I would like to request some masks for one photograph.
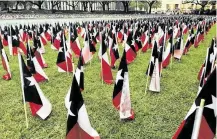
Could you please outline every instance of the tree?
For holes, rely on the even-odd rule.
[[[126,14],[129,10],[129,5],[130,1],[121,1],[123,5],[124,9],[124,11]]]
[[[72,1],[72,4],[70,4],[67,0],[66,5],[67,5],[71,7],[72,7],[72,8],[74,11],[76,6],[77,7],[79,3],[78,1]]]
[[[106,8],[107,5],[109,11],[109,5],[110,1],[101,1],[99,2],[101,5],[104,12]]]
[[[150,15],[152,7],[154,4],[155,3],[159,0],[146,0],[148,1],[143,1],[144,4],[147,3],[149,7],[149,12],[148,12]]]
[[[217,1],[215,0],[210,0],[209,4],[213,7],[211,8],[214,9],[216,8]]]
[[[138,1],[138,2],[134,0],[130,2],[130,7],[133,8],[137,8],[142,9],[143,7],[146,11],[148,8],[148,7],[147,3],[144,3],[140,1]]]
[[[96,2],[91,1],[87,2],[89,3],[90,11],[91,13],[93,10],[93,4]]]
[[[141,7],[142,9],[143,5],[140,5],[140,2],[138,2],[138,3],[134,0],[132,2],[131,0],[129,7],[134,8],[140,8]]]
[[[183,4],[188,3],[193,3],[197,5],[200,5],[201,7],[200,11],[201,11],[202,14],[204,11],[205,6],[210,2],[207,0],[204,1],[204,0],[203,1],[199,0],[187,0],[183,2]],[[211,1],[212,1],[213,0],[211,0]]]
[[[162,4],[162,1],[157,1],[153,4],[152,8],[160,8]]]
[[[15,1],[0,1],[1,8],[2,6],[4,10],[5,9],[8,11],[6,12],[10,12],[10,8],[13,8],[13,5],[17,2]]]
[[[42,4],[45,2],[42,0],[38,0],[40,1],[26,1],[28,2],[32,4],[32,5],[36,5],[40,11],[42,8]]]
[[[16,4],[15,8],[16,6],[16,10],[18,10],[18,6],[20,5],[20,1],[17,1]]]
[[[81,3],[83,7],[83,11],[87,11],[88,1],[81,1]]]
[[[55,13],[54,7],[56,6],[57,8],[60,3],[59,1],[51,1],[51,12],[54,13]]]

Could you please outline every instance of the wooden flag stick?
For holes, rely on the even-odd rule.
[[[103,85],[103,75],[102,62],[102,56],[101,59],[101,73],[102,83]]]
[[[191,139],[198,139],[199,132],[201,124],[202,117],[203,113],[203,111],[205,100],[203,99],[201,99],[200,106],[197,110],[195,117],[195,122],[194,123],[193,130],[192,134]]]
[[[101,73],[102,85],[104,80],[103,79],[103,73],[102,64],[102,56],[103,58],[102,51],[102,41],[105,41],[103,40],[102,39],[102,33],[100,32],[99,36],[100,34],[100,39],[101,43],[100,41],[101,47],[100,45],[101,49],[101,57],[98,58],[101,58],[100,63],[101,61],[100,66],[101,64],[101,72],[100,75]]]
[[[21,56],[18,48],[18,54],[19,66],[20,72],[21,86],[23,99],[24,109],[26,122],[26,126],[28,129],[28,120],[26,106],[25,100],[24,89],[23,73],[22,65]]]

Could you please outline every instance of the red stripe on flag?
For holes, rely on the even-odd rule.
[[[120,91],[113,99],[113,104],[115,107],[115,108],[119,110],[120,109],[120,105],[121,97],[122,92]]]
[[[5,80],[10,80],[11,78],[10,74],[8,73],[5,74],[5,76],[4,74],[2,78]]]
[[[132,63],[135,59],[136,58],[136,54],[132,49],[131,47],[126,53],[126,57],[127,63],[128,64]]]
[[[146,52],[148,50],[149,46],[148,42],[145,44],[144,45],[142,49],[142,52]]]
[[[29,102],[31,111],[33,116],[35,116],[37,112],[42,106],[43,105],[39,105],[32,102]]]
[[[200,80],[203,69],[204,65],[203,63],[202,65],[198,74],[198,75],[197,79]]]
[[[142,43],[144,43],[145,39],[146,39],[146,35],[145,34],[141,34],[143,35],[140,37]]]
[[[114,54],[112,50],[110,51],[111,61],[111,65],[109,66],[114,67],[115,65],[115,63],[117,59],[116,59]]]
[[[33,76],[38,83],[40,82],[47,81],[47,79],[45,77],[38,73],[34,74]]]
[[[75,42],[70,41],[70,45],[72,50],[76,56],[77,57],[79,57],[80,53],[80,50],[78,46],[76,41],[73,41]]]
[[[91,136],[87,133],[80,127],[78,123],[77,122],[74,126],[69,132],[66,137],[66,139],[100,139],[100,137],[98,136],[95,137]]]
[[[44,37],[40,36],[42,37],[40,37],[42,42],[44,46],[47,45],[47,42]]]
[[[12,52],[14,56],[18,54],[17,49],[17,47],[12,47]]]
[[[54,39],[53,45],[58,51],[60,47],[60,41],[56,39]]]
[[[27,51],[25,46],[23,42],[20,42],[19,47],[23,52],[26,56],[27,55]]]
[[[198,139],[213,139],[215,135],[212,131],[207,122],[204,116],[202,116],[200,128],[199,132]]]
[[[165,68],[169,65],[171,56],[171,54],[169,54],[163,62],[162,65],[163,68]]]
[[[34,53],[38,62],[43,69],[44,67],[44,66],[40,53],[38,51],[34,51],[36,52]]]
[[[113,78],[112,74],[111,69],[108,63],[102,58],[102,72],[101,76],[102,76],[104,82],[108,84],[112,84],[113,82]]]
[[[3,38],[3,42],[2,42],[4,46],[8,46],[8,41],[4,39]]]
[[[51,35],[47,32],[45,32],[45,36],[48,41],[51,41]]]
[[[117,37],[118,37],[118,41],[119,43],[122,42],[123,34],[120,32],[118,32]]]

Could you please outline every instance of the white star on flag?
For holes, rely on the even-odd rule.
[[[30,77],[25,77],[26,79],[30,81],[29,87],[30,86],[31,86],[35,85],[36,81],[32,76]]]
[[[204,106],[207,108],[213,109],[214,110],[215,118],[217,115],[217,103],[216,105],[217,98],[216,97],[212,95],[212,103],[208,105]]]
[[[123,80],[123,77],[121,75],[123,69],[122,69],[117,72],[116,85],[119,80]]]
[[[139,41],[140,41],[140,38],[138,36],[136,40]]]
[[[13,38],[13,39],[17,40],[18,39],[16,35],[12,36]]]
[[[132,44],[130,45],[133,45],[133,47],[135,42],[136,41],[132,40]]]
[[[118,48],[116,44],[112,49],[114,49],[116,51]]]
[[[68,106],[69,106],[68,110],[68,114],[72,116],[77,116],[75,114],[71,112],[70,107],[72,102],[70,101]]]
[[[214,53],[213,53],[211,54],[210,55],[210,64],[215,58]]]
[[[104,42],[106,46],[108,43],[105,39]]]
[[[60,47],[59,50],[59,52],[63,52],[63,47]]]

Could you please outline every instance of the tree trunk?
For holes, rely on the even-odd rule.
[[[86,11],[87,7],[86,2],[82,2],[83,10],[84,11]]]
[[[42,9],[42,5],[44,1],[40,1],[42,2],[38,2],[38,5],[40,11]]]
[[[127,13],[128,13],[129,10],[127,5],[125,5],[124,8],[124,12]]]
[[[51,12],[54,13],[55,13],[54,6],[52,4],[52,7]]]
[[[84,11],[87,11],[87,4],[84,4]]]
[[[149,14],[151,14],[152,6],[153,5],[149,5]]]
[[[89,2],[90,13],[91,12],[93,12],[93,5],[94,3],[93,2]]]
[[[102,4],[103,11],[105,11],[105,4]]]
[[[110,10],[109,3],[107,5],[107,10],[109,11]]]
[[[6,11],[9,12],[9,8],[7,3],[6,2],[2,3],[4,4],[4,8],[8,10]]]
[[[75,10],[75,4],[73,0],[72,5],[72,9]]]
[[[124,11],[126,14],[129,10],[129,3],[125,1],[126,2],[122,2],[124,7]]]
[[[205,5],[201,5],[200,15],[201,14],[205,13],[204,12]]]
[[[19,2],[16,2],[16,10],[18,10],[18,8]]]
[[[27,6],[25,1],[23,4],[24,8],[24,10],[27,10]]]
[[[39,3],[38,6],[39,10],[43,9],[42,8],[42,4]]]

